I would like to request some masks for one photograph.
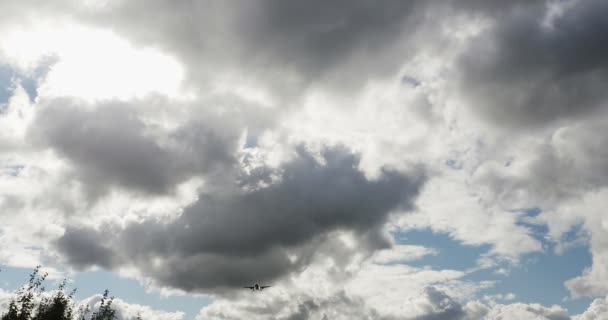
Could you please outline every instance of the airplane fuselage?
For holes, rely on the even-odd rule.
[[[261,291],[271,286],[261,286],[257,283],[252,286],[248,286],[244,287],[250,289],[252,291]]]

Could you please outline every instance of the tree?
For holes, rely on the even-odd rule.
[[[48,274],[39,275],[40,269],[38,265],[33,271],[30,277],[28,284],[20,289],[16,293],[16,297],[11,300],[5,313],[0,309],[0,320],[85,320],[90,311],[89,305],[79,307],[76,313],[74,311],[74,301],[75,289],[68,294],[65,293],[66,280],[63,280],[56,291],[50,296],[44,296],[44,288],[42,285]],[[109,297],[109,291],[105,289],[99,308],[91,314],[90,320],[113,320],[116,318],[115,311],[112,307],[114,297]],[[139,314],[137,319],[141,320]]]
[[[39,304],[36,315],[31,320],[73,320],[73,314],[72,300],[75,290],[66,296],[64,292],[66,281],[65,279],[59,286],[59,288],[53,296],[49,298],[43,298]]]
[[[46,273],[40,276],[39,277],[40,266],[37,266],[32,273],[29,280],[28,285],[20,289],[17,293],[17,298],[12,300],[9,305],[9,309],[7,313],[2,315],[1,320],[28,320],[32,319],[32,312],[35,306],[35,301],[34,301],[36,294],[44,293],[44,288],[42,285],[48,274]]]
[[[113,320],[115,317],[115,310],[111,307],[114,297],[110,297],[108,300],[109,291],[105,290],[103,295],[101,301],[98,311],[93,313],[90,320]]]

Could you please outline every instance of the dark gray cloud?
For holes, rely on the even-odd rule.
[[[310,1],[304,2],[266,0],[252,2],[247,11],[243,13],[244,17],[241,27],[244,32],[243,37],[246,46],[253,49],[252,59],[264,65],[275,64],[315,79],[331,72],[342,64],[354,58],[360,65],[355,67],[358,73],[348,75],[360,81],[364,81],[379,68],[385,67],[383,59],[389,56],[385,53],[397,47],[395,43],[414,33],[412,29],[405,31],[405,26],[415,26],[424,21],[424,7],[418,5],[418,1],[385,1],[380,6],[377,2],[366,0]],[[402,61],[398,60],[390,67],[395,68]],[[344,78],[342,82],[349,82],[353,79]]]
[[[353,230],[370,250],[389,246],[384,236],[373,235],[381,232],[380,229],[389,213],[397,209],[409,210],[424,180],[420,172],[415,172],[411,176],[385,169],[379,178],[370,181],[358,170],[359,158],[341,148],[326,149],[322,154],[323,164],[320,163],[310,153],[300,148],[296,158],[273,172],[279,179],[269,186],[256,188],[257,181],[248,181],[253,190],[247,191],[241,188],[199,194],[199,200],[185,209],[180,217],[169,223],[149,221],[129,225],[124,230],[117,229],[99,236],[100,244],[94,244],[86,241],[72,246],[71,241],[83,232],[94,233],[100,231],[68,228],[67,233],[56,244],[76,266],[105,265],[109,259],[98,259],[92,255],[87,262],[79,251],[86,250],[82,243],[91,243],[92,251],[99,251],[99,246],[112,249],[115,265],[133,263],[142,273],[155,279],[162,284],[190,291],[241,286],[258,281],[271,281],[308,265],[309,260],[331,230]]]
[[[589,114],[596,110],[605,108],[608,95],[603,85],[608,79],[608,23],[604,16],[608,9],[606,1],[576,1],[572,7],[567,7],[562,14],[547,21],[548,7],[539,2],[524,7],[518,6],[503,11],[502,16],[497,17],[492,26],[471,42],[469,47],[463,54],[458,65],[460,77],[455,79],[459,92],[466,98],[473,109],[494,122],[505,126],[529,126],[542,124],[564,118]]]
[[[166,167],[173,165],[171,155],[153,140],[144,136],[144,124],[131,109],[123,105],[117,104],[105,106],[95,110],[84,110],[76,106],[50,106],[45,108],[37,115],[38,123],[35,127],[35,134],[72,162],[88,186],[98,185],[104,186],[108,183],[123,184],[130,187],[140,188],[148,192],[163,193],[179,178],[176,172],[170,172]],[[69,101],[56,101],[55,104],[69,103]]]
[[[161,113],[167,111],[156,109],[158,102],[154,99],[126,103],[118,101],[111,101],[95,104],[69,99],[56,99],[40,107],[29,135],[31,140],[45,147],[51,148],[71,163],[75,174],[90,195],[97,196],[105,193],[112,187],[117,186],[152,194],[168,194],[178,183],[195,176],[230,176],[234,174],[239,138],[247,126],[251,126],[251,131],[262,130],[266,121],[258,119],[264,115],[252,115],[244,106],[233,110],[226,110],[220,115],[205,110],[197,112],[173,129],[160,128],[150,121],[147,113]],[[161,99],[161,108],[179,107],[184,108],[190,107],[174,105]]]
[[[90,261],[93,260],[97,261],[98,265],[106,268],[110,267],[116,263],[114,255],[111,249],[104,246],[104,232],[96,233],[88,232],[88,230],[80,229],[68,229],[64,234],[57,244],[63,250],[74,254],[72,254],[67,257],[70,264],[77,265],[86,264]]]

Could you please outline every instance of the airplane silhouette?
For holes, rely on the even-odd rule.
[[[263,289],[271,287],[272,286],[261,286],[257,283],[252,286],[246,286],[242,288],[247,288],[251,290],[252,291],[262,291]]]

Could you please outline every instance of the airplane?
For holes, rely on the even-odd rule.
[[[246,286],[242,288],[247,288],[251,290],[252,291],[262,291],[263,289],[271,287],[272,286],[261,286],[257,283],[252,286]]]

